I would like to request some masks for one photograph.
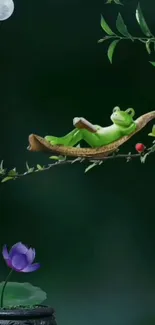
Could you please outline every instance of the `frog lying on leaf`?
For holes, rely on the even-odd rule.
[[[93,148],[104,146],[119,140],[121,137],[132,134],[136,129],[136,124],[133,119],[135,113],[133,109],[129,107],[126,111],[121,111],[119,107],[115,107],[110,118],[113,124],[107,127],[102,127],[98,125],[94,125],[89,122],[83,118],[79,118],[77,117],[73,119],[73,124],[75,127],[71,132],[66,135],[62,137],[48,136],[45,137],[45,140],[49,142],[52,146],[59,145],[70,146],[72,147],[78,144],[83,139],[87,144]]]
[[[92,124],[83,118],[73,118],[73,124],[75,128],[68,134],[63,137],[47,136],[44,138],[38,135],[34,134],[30,134],[28,139],[29,143],[28,149],[32,152],[43,152],[50,153],[52,152],[62,156],[71,157],[86,158],[101,159],[113,153],[133,136],[145,127],[151,120],[155,118],[155,111],[152,111],[140,116],[135,120],[133,120],[134,114],[134,110],[130,108],[125,111],[121,111],[119,107],[115,107],[111,116],[111,119],[113,123],[112,125],[107,127],[103,127],[96,125]],[[80,148],[76,146],[82,139],[89,144],[90,148]]]

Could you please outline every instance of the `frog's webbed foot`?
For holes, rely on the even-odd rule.
[[[59,138],[54,136],[45,136],[45,139],[48,143],[49,141],[51,145],[59,145]]]
[[[83,129],[87,130],[92,133],[96,133],[97,131],[97,127],[84,118],[82,117],[76,117],[73,119],[73,123],[74,127],[78,128],[79,129]]]

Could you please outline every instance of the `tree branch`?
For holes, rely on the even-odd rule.
[[[0,174],[1,182],[3,183],[9,180],[14,180],[21,177],[33,174],[33,173],[45,171],[49,170],[54,167],[59,166],[70,164],[79,163],[84,163],[82,162],[90,163],[86,169],[85,168],[85,172],[98,165],[101,165],[104,161],[114,159],[125,159],[127,163],[128,161],[129,163],[132,159],[139,158],[142,164],[143,163],[144,163],[146,159],[149,155],[155,151],[155,145],[153,140],[153,145],[144,151],[145,152],[132,154],[130,152],[126,154],[119,154],[118,151],[117,151],[112,154],[101,159],[94,159],[90,158],[88,159],[79,157],[75,159],[67,159],[66,157],[58,156],[52,156],[50,157],[54,162],[46,166],[42,166],[38,164],[37,165],[36,167],[29,167],[27,162],[26,165],[26,171],[23,173],[18,173],[15,167],[14,169],[13,169],[9,171],[3,167],[3,161],[1,162],[0,167]]]

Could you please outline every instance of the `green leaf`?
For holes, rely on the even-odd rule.
[[[154,66],[155,68],[155,62],[151,61],[148,61]]]
[[[115,3],[119,5],[123,5],[124,4],[119,1],[121,0],[114,0]]]
[[[13,169],[8,172],[8,176],[14,177],[18,175],[18,171],[17,173],[16,168]]]
[[[26,166],[27,172],[23,174],[32,173],[34,171],[34,167],[30,168],[27,162],[26,161]]]
[[[155,125],[153,125],[152,129],[152,133],[154,134],[155,137]]]
[[[50,156],[49,159],[56,160],[57,161],[61,161],[66,160],[66,156],[60,156],[62,155],[58,156]]]
[[[42,165],[37,164],[37,169],[39,170],[43,170],[45,168],[41,166]]]
[[[0,175],[4,175],[6,171],[7,170],[3,168],[3,161],[4,163],[3,159],[0,164]]]
[[[114,38],[111,36],[106,36],[103,38],[98,40],[97,43],[101,43],[111,38]]]
[[[27,172],[28,173],[33,173],[34,171],[34,167],[30,168]]]
[[[96,166],[98,165],[95,163],[94,163],[90,165],[85,169],[85,173],[86,173],[91,169]]]
[[[2,183],[9,181],[9,180],[13,180],[14,178],[10,176],[10,178],[8,175],[7,177],[3,178],[1,182]]]
[[[141,154],[140,159],[141,163],[145,163],[146,159],[149,154],[150,153],[146,153],[146,154],[142,156]]]
[[[64,156],[60,155],[59,157],[59,161],[65,161],[66,160],[66,156]]]
[[[115,34],[108,25],[102,15],[101,14],[101,19],[100,24],[103,30],[109,35],[115,35]]]
[[[150,152],[152,153],[155,152],[155,146],[154,144],[151,148]]]
[[[121,5],[124,5],[119,1],[121,0],[107,0],[106,4],[110,4],[113,3]]]
[[[107,54],[110,62],[112,65],[112,61],[114,52],[116,46],[119,41],[120,40],[116,40],[112,41],[112,42],[109,47],[108,50]]]
[[[5,289],[4,300],[4,306],[21,305],[25,305],[30,304],[28,305],[41,304],[45,299],[46,301],[47,296],[45,292],[41,289],[39,287],[33,286],[29,283],[28,283],[8,282]],[[4,286],[4,281],[0,283],[0,293],[1,295],[3,284]]]
[[[155,125],[153,125],[152,130],[152,132],[147,135],[154,137],[155,137]]]
[[[0,164],[0,169],[3,169],[3,165],[4,161],[2,160]]]
[[[155,136],[152,132],[147,135],[150,136],[155,137]]]
[[[152,35],[149,29],[145,20],[141,9],[140,4],[138,4],[136,11],[136,18],[139,25],[142,31],[145,35],[149,37],[152,36]]]
[[[151,44],[151,40],[148,40],[145,44],[147,52],[149,53],[147,54],[151,54],[151,50],[150,46]]]
[[[31,169],[28,164],[28,162],[26,162],[26,168],[28,172],[31,170]]]
[[[49,159],[55,160],[59,160],[59,156],[50,156]]]
[[[127,26],[126,26],[122,17],[120,13],[119,13],[117,17],[116,23],[116,27],[117,29],[120,33],[121,34],[124,36],[129,38],[132,39],[132,37],[128,31]]]

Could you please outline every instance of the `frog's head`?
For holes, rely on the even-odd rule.
[[[112,122],[116,125],[124,127],[129,127],[133,122],[133,118],[135,114],[135,110],[134,112],[133,108],[128,108],[127,110],[123,111],[121,111],[119,107],[115,107],[113,110],[113,112],[110,118],[111,118]]]

